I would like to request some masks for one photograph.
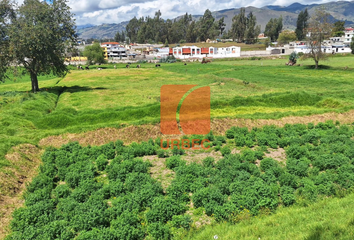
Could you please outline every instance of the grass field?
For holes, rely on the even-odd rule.
[[[51,76],[41,76],[39,85],[42,90],[38,95],[30,93],[30,82],[27,76],[0,84],[0,196],[14,196],[19,194],[18,184],[24,185],[23,175],[28,177],[28,169],[37,166],[29,164],[29,159],[24,157],[14,158],[4,155],[17,153],[21,155],[28,150],[19,152],[11,147],[29,143],[39,149],[46,147],[39,144],[41,140],[55,135],[78,134],[102,128],[122,129],[131,125],[155,125],[159,123],[160,115],[160,87],[167,84],[195,84],[201,86],[211,86],[211,116],[214,122],[224,119],[244,119],[259,122],[283,118],[310,116],[317,114],[350,112],[354,107],[353,81],[354,65],[354,56],[349,55],[331,57],[318,71],[312,68],[313,62],[309,61],[299,62],[302,66],[291,67],[285,66],[286,58],[251,60],[244,59],[215,61],[210,64],[190,63],[185,67],[183,63],[163,64],[161,68],[155,68],[153,64],[143,64],[141,69],[134,68],[126,69],[124,65],[117,65],[117,70],[111,65],[102,65],[103,70],[80,71],[73,68],[70,74],[62,79]],[[354,122],[354,118],[349,113],[344,121]],[[147,130],[141,139],[147,139],[151,134]],[[214,132],[221,133],[214,124]],[[134,141],[135,134],[129,140]],[[326,118],[319,115],[320,120]]]

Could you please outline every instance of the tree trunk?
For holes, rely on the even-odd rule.
[[[32,72],[30,74],[31,78],[32,88],[32,92],[35,93],[38,91],[39,91],[38,81],[37,76],[38,75]]]
[[[317,60],[315,60],[315,69],[318,69],[318,65],[319,61]]]

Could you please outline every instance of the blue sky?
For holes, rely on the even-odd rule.
[[[206,9],[213,11],[232,8],[247,7],[247,6],[262,7],[268,5],[276,5],[287,6],[295,2],[305,4],[331,2],[329,0],[307,1],[296,1],[278,0],[274,1],[270,0],[171,0],[91,0],[69,0],[68,3],[76,17],[76,21],[77,25],[81,25],[90,23],[96,25],[104,23],[118,23],[123,21],[127,21],[134,17],[148,16],[153,16],[156,11],[160,9],[163,18],[174,18],[187,12],[193,14],[203,14]],[[15,0],[20,3],[24,0]]]

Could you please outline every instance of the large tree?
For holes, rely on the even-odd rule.
[[[68,72],[68,68],[64,63],[65,55],[73,50],[76,43],[75,22],[68,6],[66,0],[41,1],[37,0],[25,0],[21,6],[16,11],[16,18],[12,20],[7,31],[9,48],[8,50],[14,64],[23,66],[30,75],[31,79],[32,87],[33,92],[39,91],[38,81],[37,76],[41,74],[47,74],[51,73],[57,76],[64,76]]]
[[[224,17],[222,17],[222,19],[221,17],[217,23],[218,25],[219,34],[221,37],[225,29],[226,25],[224,21]]]
[[[307,38],[307,43],[308,51],[303,57],[304,59],[308,58],[312,58],[315,62],[315,68],[318,69],[319,61],[327,58],[327,54],[322,51],[322,42],[331,35],[333,25],[330,20],[330,14],[323,9],[317,8],[314,13],[310,19],[308,27],[306,32]]]
[[[334,21],[332,32],[332,36],[336,37],[340,37],[344,35],[345,27],[344,28],[345,22],[346,21],[336,21],[335,23]]]
[[[96,42],[91,45],[86,46],[83,53],[84,56],[87,57],[87,65],[91,65],[95,63],[105,63],[104,54],[104,52],[102,48],[98,42]]]
[[[203,17],[200,18],[199,23],[200,28],[199,29],[199,36],[201,41],[205,41],[209,38],[213,38],[217,35],[217,27],[215,23],[215,19],[212,15],[211,11],[208,9],[207,9],[204,14]]]
[[[9,47],[9,37],[8,35],[9,25],[14,18],[15,18],[15,14],[13,6],[8,0],[2,0],[0,3],[0,81],[4,81],[5,80],[7,68],[10,61],[11,60],[9,52],[8,53]]]
[[[306,35],[304,34],[304,30],[306,29],[308,25],[309,15],[307,9],[304,9],[306,10],[300,12],[298,16],[297,22],[297,26],[295,32],[298,40],[304,40]]]
[[[260,26],[256,26],[257,20],[256,21],[256,16],[251,12],[250,12],[247,17],[246,26],[246,30],[245,34],[246,42],[249,43],[254,43],[258,37],[258,36],[260,32]]]
[[[233,37],[233,39],[237,41],[238,42],[242,42],[244,39],[246,29],[247,25],[247,19],[245,15],[245,8],[241,8],[239,14],[234,16],[232,20],[232,25],[231,29]]]
[[[281,17],[277,19],[278,18],[271,18],[269,22],[267,23],[265,28],[265,32],[264,32],[266,36],[268,36],[271,40],[272,41],[276,41],[278,38],[280,33],[281,33],[283,27],[283,23],[282,15]]]
[[[351,40],[350,46],[351,50],[351,53],[354,54],[354,35]]]
[[[283,45],[296,40],[297,38],[297,36],[295,32],[287,30],[286,30],[281,33],[280,33],[277,42],[278,40],[278,44]]]

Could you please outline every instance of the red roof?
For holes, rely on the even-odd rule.
[[[109,44],[114,45],[115,44],[116,45],[120,44],[117,42],[103,42],[105,43],[101,43],[101,45],[105,45]]]
[[[347,28],[344,30],[349,31],[350,31],[354,30],[354,28]]]

